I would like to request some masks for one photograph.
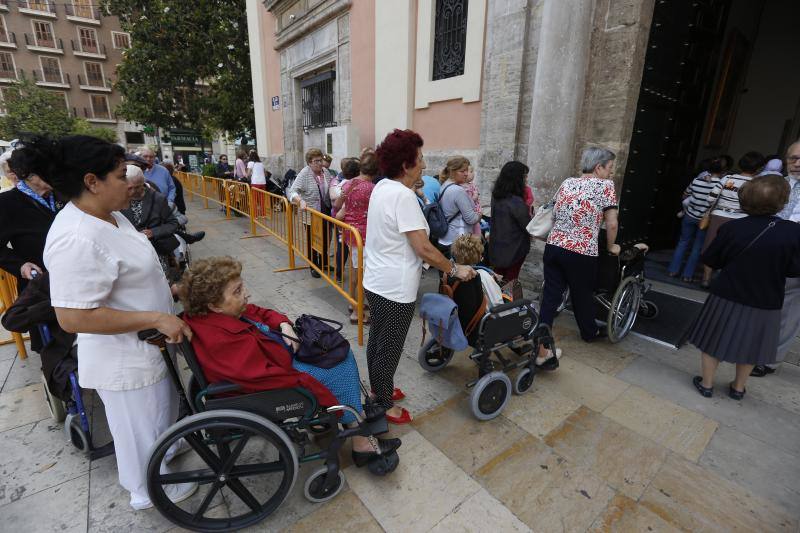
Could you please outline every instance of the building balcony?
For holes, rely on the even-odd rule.
[[[18,11],[22,14],[52,18],[57,18],[55,5],[51,2],[46,0],[18,0]]]
[[[0,11],[5,11],[7,12],[9,10],[8,5],[8,0],[0,0]]]
[[[59,71],[34,69],[32,72],[33,78],[37,86],[53,88],[60,88],[67,89],[71,88],[71,81],[70,76],[67,72],[63,74]]]
[[[111,80],[97,77],[92,77],[86,78],[80,74],[78,76],[78,82],[80,89],[87,91],[98,92],[104,92],[108,93],[112,92],[112,84]]]
[[[70,2],[65,5],[66,16],[68,20],[82,24],[86,24],[101,25],[101,11],[98,7],[78,6],[73,6]]]
[[[51,53],[62,55],[64,54],[63,45],[63,39],[43,40],[37,40],[28,33],[24,34],[26,46],[28,50],[36,52]]]
[[[91,122],[106,123],[116,123],[116,119],[110,113],[104,113],[100,112],[96,114],[94,110],[84,107],[83,110],[83,118],[84,118]]]
[[[93,47],[88,46],[84,47],[80,43],[76,43],[74,40],[70,40],[73,53],[74,56],[96,59],[107,59],[107,50],[105,45],[99,44]]]
[[[18,81],[18,76],[16,71],[12,70],[0,70],[0,83],[14,83]],[[20,68],[20,74],[22,71]]]
[[[16,34],[13,32],[6,32],[6,35],[0,35],[0,48],[10,48],[17,49],[17,43]]]

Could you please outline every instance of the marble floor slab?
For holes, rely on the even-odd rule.
[[[25,360],[16,357],[1,391],[5,392],[30,385],[40,383],[42,374],[41,369],[41,359],[39,353],[31,352]]]
[[[508,509],[488,493],[485,489],[481,489],[475,494],[464,501],[450,514],[443,519],[430,530],[431,533],[480,532],[498,531],[507,532],[531,532],[530,528],[523,523]]]
[[[585,343],[576,331],[569,331],[562,328],[558,331],[564,333],[556,336],[556,346],[561,349],[564,355],[608,375],[615,375],[622,370],[638,356],[627,350],[621,344],[601,343]]]
[[[42,384],[39,383],[0,393],[0,432],[50,418],[50,413],[46,404]]]
[[[12,505],[0,506],[0,530],[7,532],[66,533],[83,533],[87,531],[87,509],[89,497],[89,475],[86,474],[53,486],[47,489],[32,495]]]
[[[718,424],[704,416],[649,393],[640,387],[632,386],[624,392],[607,408],[602,412],[605,416],[638,433],[693,461],[698,459],[716,431]]]
[[[541,372],[537,374],[535,388],[545,394],[554,391],[596,411],[601,412],[617,398],[624,390],[628,388],[629,384],[615,377],[603,373],[564,354],[561,360],[559,369],[554,372]]]
[[[552,389],[546,392],[538,388],[539,377],[538,373],[532,387],[527,393],[519,396],[514,396],[503,412],[503,416],[513,422],[518,426],[534,436],[542,438],[556,428],[581,405],[577,401]]]
[[[15,358],[4,359],[0,359],[0,391],[2,391],[4,385],[13,364]]]
[[[328,503],[321,505],[313,512],[285,529],[285,533],[315,533],[323,531],[334,533],[346,533],[350,532],[367,533],[380,533],[384,531],[357,496],[350,490],[345,489],[338,496]]]
[[[18,352],[15,344],[13,343],[6,344],[0,345],[0,361],[12,360],[16,357]],[[8,338],[7,332],[0,326],[0,337]],[[26,347],[29,345],[26,343]]]
[[[544,442],[573,464],[585,465],[619,492],[635,500],[639,498],[647,486],[666,460],[667,449],[604,416],[585,407],[581,407],[560,426],[545,437]]]
[[[640,499],[641,504],[664,520],[683,530],[701,532],[749,532],[753,531],[786,532],[797,532],[798,521],[777,505],[747,491],[739,485],[724,479],[704,468],[672,453]]]
[[[635,501],[623,495],[617,495],[611,501],[603,513],[597,518],[587,532],[592,533],[631,532],[666,533],[679,533],[681,529],[663,519]]]
[[[480,490],[479,485],[418,432],[412,431],[403,436],[403,444],[399,451],[401,458],[400,464],[395,472],[382,478],[376,478],[365,469],[360,469],[353,466],[346,469],[345,474],[353,491],[367,507],[383,529],[390,532],[410,532],[427,531],[456,509],[465,500]]]

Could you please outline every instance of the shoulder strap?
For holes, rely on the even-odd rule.
[[[482,302],[479,308],[468,324],[464,332],[465,336],[469,336],[476,327],[477,327],[485,313],[488,307],[488,299],[484,293]]]
[[[448,189],[452,186],[457,185],[454,183],[452,183],[443,188],[439,196],[438,202],[441,206],[441,204],[445,191]],[[460,210],[457,209],[456,213],[454,215],[447,219],[448,226],[454,219],[460,215]]]
[[[724,266],[728,266],[741,256],[756,242],[765,234],[768,230],[776,225],[776,221],[773,220],[755,237],[737,254]]]

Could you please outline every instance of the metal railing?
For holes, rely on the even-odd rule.
[[[363,239],[356,228],[312,209],[299,210],[298,206],[289,203],[286,198],[235,180],[228,180],[179,171],[175,175],[183,186],[188,200],[193,202],[196,196],[203,201],[204,208],[209,209],[213,203],[225,210],[225,221],[237,213],[248,218],[252,235],[247,238],[272,236],[287,247],[288,268],[275,270],[279,272],[309,268],[314,270],[350,304],[357,316],[359,346],[364,344],[364,313],[363,270],[364,264]],[[296,267],[296,257],[306,262],[308,266]],[[335,251],[332,258],[328,252],[332,246]]]
[[[18,295],[16,278],[4,270],[0,270],[0,315],[4,314],[12,305],[16,299]],[[24,338],[22,334],[17,332],[10,332],[12,338],[8,339],[0,339],[0,345],[10,344],[12,342],[16,344],[20,359],[27,359],[27,352],[24,342]]]

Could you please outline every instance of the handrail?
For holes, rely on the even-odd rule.
[[[8,272],[0,269],[0,315],[6,312],[13,304],[18,295],[16,278]],[[18,332],[8,332],[12,335],[10,339],[0,339],[0,345],[5,345],[14,342],[16,345],[20,359],[27,359],[27,352],[24,342],[24,338],[22,334]]]

